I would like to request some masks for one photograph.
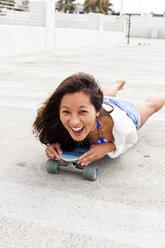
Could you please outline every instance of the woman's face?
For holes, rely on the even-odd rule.
[[[88,95],[82,92],[77,92],[75,93],[65,94],[62,99],[61,101],[60,108],[60,119],[63,125],[67,130],[73,139],[73,140],[78,141],[83,141],[91,131],[94,131],[96,127],[96,117],[98,114],[95,109],[94,105],[90,102],[90,99]]]

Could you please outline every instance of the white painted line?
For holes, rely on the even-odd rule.
[[[16,97],[29,97],[34,98],[32,97],[36,98],[34,97],[39,98],[45,98],[49,96],[48,94],[46,95],[45,93],[39,92],[40,93],[34,92],[29,92],[31,91],[27,92],[19,91],[11,92],[7,92],[7,90],[0,90],[0,94],[1,96],[6,98],[9,97],[13,96]]]
[[[34,109],[38,109],[37,105],[36,107],[34,106],[32,106],[28,105],[30,106],[26,105],[22,105],[12,104],[4,103],[0,103],[0,106],[4,106],[17,108],[21,108]]]
[[[149,118],[150,120],[159,121],[165,121],[165,119],[163,118],[154,118],[153,117]]]

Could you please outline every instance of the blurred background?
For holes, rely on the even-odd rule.
[[[0,43],[0,57],[5,57],[43,51],[50,51],[55,49],[64,48],[79,47],[104,43],[111,44],[121,44],[125,43],[129,44],[131,37],[155,39],[165,39],[165,2],[160,0],[156,1],[142,0],[144,1],[134,0],[135,1],[127,0],[60,0],[55,2],[54,0],[41,0],[37,1],[21,0],[0,0],[0,32],[1,36]]]

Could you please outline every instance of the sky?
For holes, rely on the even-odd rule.
[[[123,2],[123,6],[124,12],[134,13],[138,12],[137,13],[141,12],[142,13],[150,13],[152,12],[157,13],[161,13],[165,12],[165,0],[111,0],[111,2],[113,5],[114,10],[117,11],[119,10],[120,11],[121,2]]]
[[[123,7],[124,13],[149,13],[153,12],[155,13],[159,13],[161,14],[165,12],[165,0],[110,0],[110,1],[113,5],[113,10],[118,11],[120,11],[121,6],[121,2],[123,2]],[[78,0],[75,2],[84,3],[84,0]]]

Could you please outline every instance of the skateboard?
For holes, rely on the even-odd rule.
[[[48,159],[47,163],[46,164],[46,168],[47,172],[51,173],[58,174],[60,166],[62,169],[66,169],[70,168],[71,171],[80,172],[81,172],[84,178],[89,180],[94,181],[97,179],[98,174],[98,170],[96,167],[90,166],[82,166],[79,164],[77,164],[77,162],[80,156],[89,150],[89,147],[77,147],[73,149],[75,150],[69,151],[63,151],[63,153],[59,155],[62,160],[56,160]]]

